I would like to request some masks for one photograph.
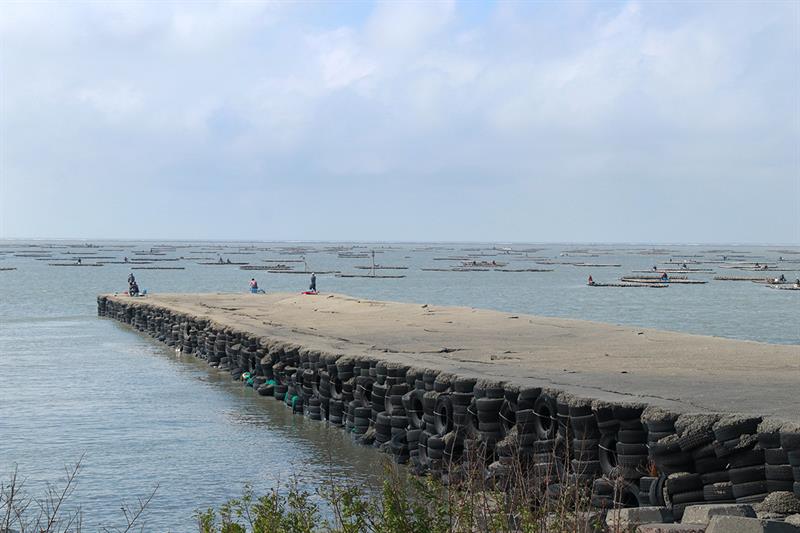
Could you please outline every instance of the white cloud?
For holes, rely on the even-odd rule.
[[[362,194],[365,180],[379,195],[398,187],[431,195],[418,205],[430,205],[439,191],[473,191],[487,184],[512,196],[534,227],[539,220],[561,221],[562,234],[540,238],[579,239],[591,198],[576,198],[576,205],[553,202],[527,214],[525,200],[533,196],[563,198],[559,183],[628,191],[642,185],[640,200],[657,213],[667,204],[645,193],[662,180],[703,180],[709,191],[725,176],[732,196],[766,181],[790,191],[798,180],[798,72],[786,66],[797,63],[798,7],[779,3],[756,6],[701,4],[690,8],[648,3],[611,4],[499,3],[486,12],[466,18],[466,6],[452,2],[381,2],[374,6],[238,2],[96,3],[54,4],[12,4],[0,11],[3,111],[3,137],[8,201],[35,209],[36,196],[27,194],[27,184],[63,176],[64,169],[81,168],[75,183],[105,183],[113,190],[113,176],[138,176],[153,187],[193,187],[197,195],[227,187],[287,191],[289,186],[328,187],[335,199]],[[796,208],[785,195],[780,208],[765,216],[763,225],[798,238],[786,213]],[[719,207],[717,231],[735,241],[734,227],[756,236],[766,228],[741,228]],[[504,210],[489,214],[500,238],[524,238],[504,226]],[[30,221],[21,208],[6,231],[19,234]],[[349,215],[335,218],[344,238],[353,226]],[[461,209],[483,209],[477,192]],[[335,9],[336,22],[327,23],[324,9]],[[461,238],[469,238],[473,223],[465,223]],[[75,164],[89,147],[97,153]]]

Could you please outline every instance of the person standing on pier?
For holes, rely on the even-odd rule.
[[[316,277],[315,273],[312,272],[310,285],[309,288],[309,292],[317,292],[316,283]]]

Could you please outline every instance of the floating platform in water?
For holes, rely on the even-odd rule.
[[[318,275],[325,274],[339,274],[340,271],[306,271],[284,270],[267,270],[268,273],[287,274],[300,274],[309,275],[314,274]]]
[[[727,276],[716,276],[712,279],[719,281],[760,281],[766,278],[760,277],[749,277]]]
[[[374,267],[366,265],[358,265],[353,267],[357,269],[368,270],[376,269],[374,270],[406,270],[410,267],[404,266],[391,266],[375,265]]]
[[[65,267],[101,267],[105,265],[102,263],[49,263],[48,266]]]
[[[704,269],[690,268],[672,269],[666,268],[668,269],[648,270],[632,270],[632,272],[637,273],[666,273],[670,274],[675,273],[686,273],[690,272],[699,273],[714,273],[714,269]]]
[[[0,267],[0,271],[10,271],[17,270],[17,268],[15,267]]]
[[[663,282],[648,278],[623,277],[620,281],[627,283],[641,283],[660,284],[664,283],[673,284],[705,284],[709,282],[702,280],[679,279],[677,278],[669,278],[667,281]]]
[[[157,266],[135,266],[130,269],[135,270],[185,270],[185,267],[177,267]]]
[[[786,285],[777,285],[771,284],[773,285],[766,285],[770,288],[780,290],[789,290],[800,291],[800,286],[794,285],[784,286]]]
[[[666,288],[670,285],[666,283],[605,283],[595,282],[591,284],[587,284],[587,286],[594,287],[614,287],[625,288],[636,287],[659,288]]]
[[[250,263],[244,262],[221,262],[223,263],[217,262],[198,262],[197,264],[201,265],[212,266],[226,266],[243,265],[247,265]]]
[[[496,268],[495,268],[494,271],[501,272],[553,272],[553,269],[539,269],[535,268],[521,269]]]
[[[369,274],[352,274],[338,273],[335,277],[350,278],[366,278],[389,279],[396,279],[405,278],[407,275],[399,275]]]

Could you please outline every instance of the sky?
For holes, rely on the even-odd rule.
[[[0,238],[85,238],[549,242],[800,243],[800,2],[592,2],[574,1],[480,2],[476,1],[378,2],[181,2],[3,2],[0,6]]]

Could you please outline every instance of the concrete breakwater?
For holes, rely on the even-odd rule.
[[[361,444],[379,446],[400,463],[409,463],[418,471],[446,475],[466,461],[501,480],[517,459],[527,464],[542,482],[555,489],[563,482],[591,485],[594,505],[608,508],[617,500],[628,506],[669,505],[677,515],[688,505],[701,502],[755,502],[770,492],[793,491],[800,496],[800,427],[797,422],[797,348],[640,330],[633,332],[613,326],[473,310],[365,301],[340,296],[236,295],[168,295],[139,298],[98,296],[98,314],[119,320],[175,348],[198,357],[252,386],[260,395],[275,397],[297,413],[344,428]],[[679,369],[711,367],[696,358],[718,356],[715,388]],[[657,368],[666,353],[679,368]],[[754,369],[741,368],[750,360]]]

